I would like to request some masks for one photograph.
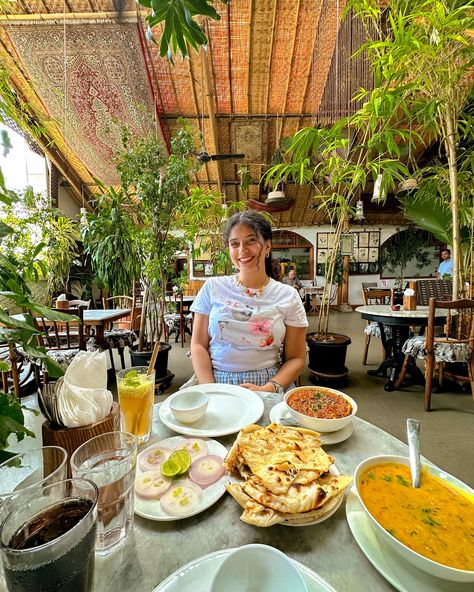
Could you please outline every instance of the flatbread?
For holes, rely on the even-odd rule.
[[[331,474],[330,468],[334,461],[320,446],[319,434],[304,428],[292,428],[273,423],[265,428],[254,424],[242,429],[223,463],[225,467],[245,480],[241,483],[227,484],[227,490],[244,510],[240,519],[247,523],[262,527],[267,527],[277,523],[290,524],[304,524],[313,522],[339,504],[344,490],[352,480],[349,476]]]

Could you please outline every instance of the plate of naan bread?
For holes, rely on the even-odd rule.
[[[344,492],[352,481],[351,477],[340,474],[334,464],[334,459],[322,449],[318,432],[304,428],[283,426],[276,423],[264,427],[252,424],[242,429],[224,461],[225,468],[236,477],[235,482],[227,484],[226,489],[244,510],[241,516],[242,521],[260,527],[267,527],[277,524],[292,526],[305,526],[315,524],[329,518],[342,503]]]

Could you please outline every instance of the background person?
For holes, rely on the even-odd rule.
[[[199,292],[190,309],[195,313],[191,346],[193,366],[198,383],[215,383],[236,384],[253,390],[283,393],[301,373],[306,360],[306,328],[308,324],[302,302],[296,290],[272,278],[271,249],[271,228],[265,218],[256,212],[247,211],[235,214],[229,219],[224,234],[224,243],[228,246],[232,263],[239,270],[236,275],[209,278]],[[284,345],[284,361],[280,365],[279,356]]]
[[[290,269],[288,273],[282,280],[283,283],[291,286],[298,290],[302,289],[302,285],[296,273],[295,269]]]
[[[444,249],[441,253],[442,260],[439,265],[436,274],[437,279],[445,279],[447,275],[447,277],[451,278],[453,273],[453,262],[451,258],[451,251],[448,249]]]

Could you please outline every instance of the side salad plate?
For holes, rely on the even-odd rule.
[[[197,437],[217,437],[232,434],[237,432],[248,424],[256,423],[262,415],[264,410],[264,404],[262,398],[254,392],[239,386],[215,383],[199,385],[199,390],[203,391],[209,396],[209,402],[205,415],[198,421],[192,424],[185,424],[178,421],[171,412],[168,399],[164,401],[159,407],[159,416],[162,422],[170,429],[180,434]]]
[[[150,445],[138,455],[135,485],[135,513],[147,519],[158,521],[175,521],[193,516],[205,510],[215,503],[226,491],[225,485],[228,480],[221,465],[227,453],[226,448],[217,441],[209,439],[185,438],[181,436],[173,436]],[[189,462],[183,466],[179,464],[181,457]]]

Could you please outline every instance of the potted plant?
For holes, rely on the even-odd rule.
[[[120,188],[115,196],[110,188],[104,194],[104,198],[116,211],[114,215],[120,220],[121,229],[114,223],[112,213],[99,207],[95,218],[90,219],[99,227],[104,213],[115,238],[108,246],[106,233],[101,234],[98,241],[89,240],[87,248],[96,263],[94,267],[102,281],[114,292],[126,293],[131,289],[132,279],[140,280],[144,288],[143,303],[138,344],[131,353],[133,365],[147,365],[155,349],[159,366],[156,375],[159,380],[167,377],[167,358],[171,345],[161,342],[164,330],[164,318],[168,303],[167,286],[181,283],[176,276],[175,265],[177,253],[185,251],[200,238],[214,235],[217,225],[222,222],[226,212],[222,207],[223,196],[214,192],[207,192],[197,189],[189,191],[191,176],[200,166],[194,155],[195,143],[194,131],[183,119],[171,141],[169,155],[156,135],[140,138],[133,138],[127,129],[123,131],[123,148],[116,157],[116,163],[121,182]],[[124,291],[125,286],[112,283],[113,271],[118,262],[118,254],[125,262],[122,271],[124,281],[128,283],[128,290]],[[103,247],[100,255],[97,249],[99,245]]]

